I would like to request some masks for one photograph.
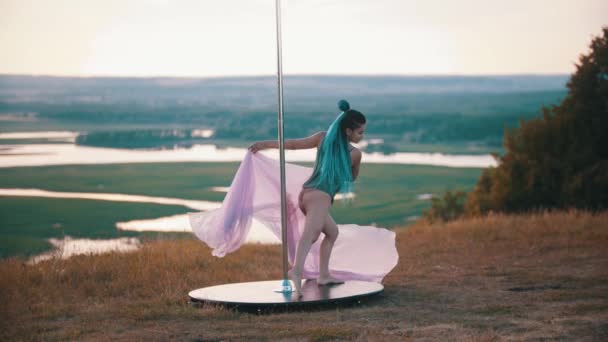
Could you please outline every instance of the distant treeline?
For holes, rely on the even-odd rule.
[[[138,100],[137,96],[131,101],[107,100],[103,103],[80,101],[65,103],[61,96],[54,102],[16,101],[0,102],[0,113],[36,113],[39,117],[58,122],[78,123],[85,127],[88,134],[78,139],[78,143],[87,145],[125,147],[151,147],[155,145],[154,139],[174,139],[167,135],[167,127],[179,127],[178,140],[191,129],[210,128],[215,131],[214,138],[243,140],[276,139],[277,125],[276,104],[261,104],[272,99],[263,97],[256,104],[246,105],[253,100],[245,93],[243,101],[228,95],[218,96],[214,104],[204,104],[182,100],[161,100],[150,98],[146,101]],[[566,94],[565,90],[549,90],[522,92],[477,92],[411,93],[378,95],[362,94],[347,97],[353,108],[363,111],[369,119],[367,134],[371,137],[381,137],[385,139],[384,150],[391,151],[401,144],[414,143],[422,144],[473,141],[492,146],[501,146],[505,127],[514,127],[523,119],[528,119],[538,116],[541,107],[558,103]],[[313,95],[317,92],[294,94],[293,92],[285,97],[285,136],[290,137],[301,137],[327,128],[339,112],[335,104],[339,96]],[[148,132],[112,134],[108,131],[124,131],[127,124],[130,130],[147,130]],[[144,137],[146,141],[126,142],[128,136],[138,139]],[[175,142],[157,140],[158,146]],[[134,93],[146,92],[137,88]],[[114,139],[122,137],[120,141]]]

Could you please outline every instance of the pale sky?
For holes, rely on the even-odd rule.
[[[573,73],[579,54],[587,52],[591,38],[600,34],[603,25],[608,25],[608,0],[311,0],[283,0],[283,69],[285,74],[347,74],[448,75]],[[0,0],[0,74],[26,74],[82,76],[187,76],[276,75],[276,44],[274,0]]]

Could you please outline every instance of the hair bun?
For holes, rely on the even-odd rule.
[[[346,100],[343,99],[339,101],[338,104],[339,109],[344,112],[349,110],[350,109],[350,105],[349,104]]]

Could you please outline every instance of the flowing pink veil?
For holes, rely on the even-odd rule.
[[[220,208],[206,212],[189,213],[189,218],[192,229],[196,236],[210,247],[214,256],[221,257],[236,250],[245,242],[254,218],[265,226],[280,240],[281,236],[281,220],[279,162],[260,153],[247,152],[233,180],[229,190]],[[336,278],[344,280],[361,280],[379,282],[395,267],[398,261],[398,255],[395,244],[395,232],[382,228],[349,224],[339,224],[339,235],[333,249],[329,265],[331,274]],[[312,168],[286,163],[286,181],[288,236],[287,245],[289,263],[293,264],[297,244],[304,227],[305,217],[298,207],[298,196],[303,184],[312,173]],[[313,245],[305,263],[303,273],[304,278],[317,278],[319,274],[319,249],[322,235]]]

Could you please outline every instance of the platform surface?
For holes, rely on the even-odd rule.
[[[371,282],[350,280],[343,284],[329,285],[318,285],[315,280],[307,280],[302,283],[302,298],[296,298],[295,292],[287,293],[274,292],[282,285],[282,280],[250,282],[219,285],[199,289],[189,292],[189,296],[193,302],[199,302],[221,304],[232,306],[296,306],[302,304],[314,304],[335,303],[351,301],[381,293],[384,288],[382,284]]]

